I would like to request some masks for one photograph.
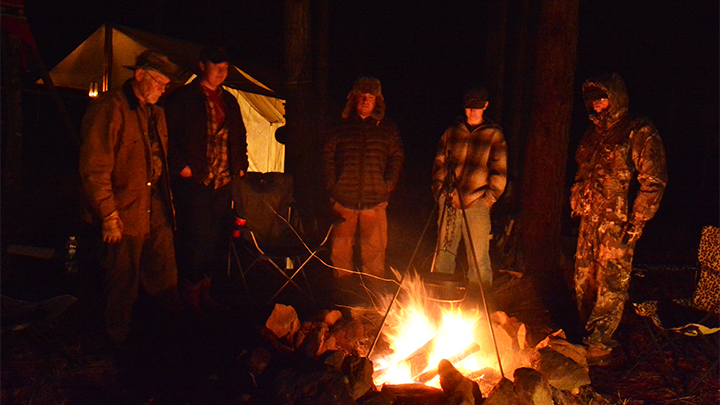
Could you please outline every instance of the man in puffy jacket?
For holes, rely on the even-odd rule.
[[[434,196],[440,207],[438,244],[433,271],[441,273],[454,273],[455,261],[460,241],[464,240],[469,266],[468,277],[471,282],[480,283],[484,292],[490,292],[492,285],[492,272],[489,255],[489,237],[491,229],[490,210],[505,190],[507,178],[507,149],[502,129],[483,116],[488,104],[488,95],[484,85],[465,93],[463,101],[465,115],[458,117],[442,136],[438,146],[432,174],[432,188]]]
[[[386,209],[390,195],[398,183],[404,160],[403,145],[395,124],[384,118],[385,106],[379,79],[367,77],[358,78],[347,98],[341,121],[331,129],[330,136],[322,151],[325,172],[326,188],[330,193],[333,212],[343,221],[334,226],[331,235],[331,262],[336,269],[339,285],[347,285],[354,269],[353,260],[353,250],[356,232],[359,228],[359,246],[362,272],[370,276],[363,279],[372,289],[382,285],[378,278],[385,277],[385,253],[387,242],[387,226]]]
[[[611,338],[620,323],[628,291],[635,245],[642,233],[645,223],[654,216],[660,204],[667,181],[665,154],[663,144],[652,122],[645,118],[631,118],[628,113],[628,97],[625,85],[619,75],[612,73],[583,83],[582,93],[592,124],[586,132],[576,152],[578,168],[570,199],[572,215],[580,218],[579,238],[575,258],[575,286],[578,309],[588,334],[584,341],[588,346],[588,363],[593,364],[605,364],[616,342]],[[639,185],[637,192],[630,196],[631,182],[636,180]]]

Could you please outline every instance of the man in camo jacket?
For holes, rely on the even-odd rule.
[[[603,364],[608,361],[611,350],[617,343],[611,338],[620,323],[629,285],[634,249],[646,222],[654,216],[659,206],[667,181],[665,150],[657,131],[651,121],[645,118],[631,118],[628,113],[628,97],[625,85],[618,74],[612,73],[583,83],[582,93],[592,124],[585,133],[575,156],[578,167],[570,199],[572,215],[580,218],[579,238],[575,258],[575,286],[578,309],[588,334],[584,341],[588,348],[588,363]],[[631,184],[635,179],[639,185],[637,192],[630,195]]]

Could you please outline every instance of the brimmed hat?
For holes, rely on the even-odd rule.
[[[472,89],[466,92],[463,97],[463,104],[464,108],[475,108],[480,109],[485,108],[486,104],[488,100],[488,93],[486,88],[482,87],[477,89]]]
[[[129,70],[144,69],[154,70],[164,75],[173,82],[178,82],[182,70],[179,66],[169,60],[167,56],[151,50],[145,50],[138,56],[134,65],[130,66],[123,66]]]
[[[214,64],[230,61],[228,55],[226,51],[223,47],[215,45],[210,45],[204,47],[201,52],[199,57],[200,61],[208,61]]]

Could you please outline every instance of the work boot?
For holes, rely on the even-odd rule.
[[[612,349],[608,347],[596,345],[590,345],[587,350],[586,358],[589,366],[604,366],[609,365],[611,358]]]
[[[197,284],[192,284],[189,280],[184,280],[183,285],[182,295],[182,299],[183,305],[190,316],[197,318],[201,318],[203,316],[203,312],[200,306],[201,282]]]
[[[200,292],[199,296],[200,306],[205,311],[218,314],[227,314],[231,313],[230,307],[218,301],[211,297],[210,293],[211,285],[211,278],[206,277],[198,284],[200,287]]]

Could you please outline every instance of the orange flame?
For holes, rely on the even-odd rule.
[[[481,378],[477,371],[489,368],[497,369],[497,362],[484,312],[475,304],[455,303],[438,302],[428,299],[423,283],[418,275],[407,278],[403,285],[403,290],[398,296],[389,313],[381,336],[388,347],[382,353],[374,354],[372,360],[375,366],[373,380],[376,385],[393,384],[421,383],[439,387],[439,380],[436,369],[440,359],[448,359],[463,374]],[[385,308],[391,303],[388,296]]]

